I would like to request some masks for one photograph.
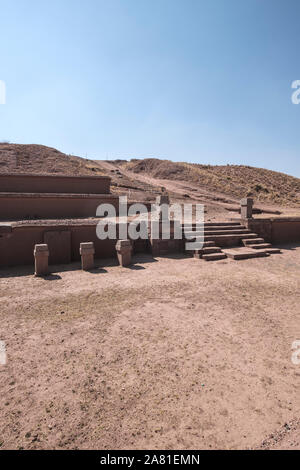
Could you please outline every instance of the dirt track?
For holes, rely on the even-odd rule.
[[[55,149],[39,145],[28,145],[0,143],[0,173],[20,173],[80,175],[105,175],[112,178],[112,190],[115,195],[127,195],[130,201],[153,202],[164,186],[170,193],[172,202],[205,204],[207,220],[226,220],[236,216],[240,206],[239,201],[248,194],[255,199],[255,207],[265,214],[271,214],[298,215],[300,202],[300,180],[277,172],[245,166],[214,166],[206,165],[198,166],[157,159],[147,159],[128,162],[119,160],[113,161],[91,160],[64,154]],[[253,191],[253,186],[258,188]]]
[[[34,278],[29,268],[0,270],[1,324],[0,339],[6,341],[8,358],[7,366],[0,366],[0,444],[3,449],[12,448],[39,449],[58,448],[147,448],[166,449],[279,447],[299,447],[299,420],[291,430],[291,440],[287,425],[300,417],[300,367],[291,363],[291,343],[300,338],[300,294],[299,290],[300,248],[290,247],[280,255],[237,262],[228,260],[211,263],[188,258],[159,258],[157,262],[146,256],[136,258],[136,264],[130,269],[117,267],[113,260],[101,263],[103,267],[91,273],[81,273],[77,264],[62,267],[46,280]]]

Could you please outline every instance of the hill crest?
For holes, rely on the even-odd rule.
[[[198,191],[199,196],[212,195],[209,199],[219,200],[222,194],[230,202],[234,202],[243,197],[250,196],[259,201],[282,206],[300,207],[300,179],[292,176],[270,170],[242,165],[210,165],[182,162],[175,162],[154,158],[106,161],[86,159],[71,155],[67,155],[53,148],[39,145],[29,145],[0,143],[0,173],[64,174],[69,175],[106,175],[112,178],[113,192],[125,192],[136,191],[139,200],[143,199],[142,195],[144,191],[145,200],[153,199],[154,195],[159,192],[161,186],[169,186],[170,191],[174,190],[174,195],[180,189],[178,194],[182,196],[182,191],[189,191],[189,197]]]

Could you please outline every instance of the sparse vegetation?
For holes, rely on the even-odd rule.
[[[184,163],[175,163],[168,160],[150,159],[131,161],[125,164],[125,168],[135,173],[145,173],[155,178],[162,179],[185,181],[199,184],[206,190],[223,193],[233,197],[253,196],[256,200],[268,202],[275,202],[284,205],[293,205],[298,206],[300,202],[300,179],[281,173],[265,169],[252,167],[243,165],[224,165],[218,166]]]
[[[133,158],[129,161],[122,159],[110,161],[116,168],[115,173],[111,168],[106,170],[104,162],[67,155],[53,148],[37,145],[24,145],[4,143],[0,143],[0,172],[21,173],[83,175],[110,175],[113,179],[112,186],[116,188],[134,188],[147,198],[150,192],[157,192],[161,186],[159,181],[155,185],[155,179],[192,183],[198,186],[200,191],[204,190],[212,193],[217,197],[221,195],[237,200],[245,196],[253,197],[257,201],[269,203],[275,203],[281,206],[299,207],[300,203],[300,179],[281,173],[265,169],[252,167],[245,165],[223,165],[215,166],[207,164],[197,164],[182,162],[173,162],[169,160],[161,160],[156,158],[140,159]],[[138,176],[135,180],[135,174],[151,178],[153,182],[138,181]],[[130,171],[127,177],[121,174],[119,170]],[[118,181],[122,178],[123,185]]]

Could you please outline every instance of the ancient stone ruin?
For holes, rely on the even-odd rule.
[[[48,260],[49,256],[49,252],[48,245],[46,244],[37,244],[34,249],[35,267],[35,276],[43,276],[48,274],[49,272]]]
[[[90,270],[94,268],[94,257],[95,251],[94,244],[95,243],[91,242],[80,243],[80,248],[81,262],[82,270],[86,271]]]
[[[130,240],[119,240],[116,245],[116,249],[119,263],[122,267],[126,267],[130,265],[131,263],[132,248]]]
[[[0,267],[23,265],[35,265],[36,276],[47,274],[50,265],[65,264],[81,260],[82,270],[92,270],[96,259],[113,257],[118,258],[120,266],[129,266],[133,255],[141,252],[150,253],[154,256],[168,255],[170,253],[180,253],[207,261],[221,260],[226,258],[239,259],[268,256],[281,251],[277,248],[273,248],[272,243],[300,242],[300,218],[278,217],[271,218],[253,217],[253,200],[249,198],[241,199],[241,216],[226,222],[204,222],[202,235],[204,245],[190,253],[185,250],[186,242],[196,236],[196,224],[185,227],[185,235],[181,240],[174,237],[176,220],[170,220],[169,213],[163,212],[159,215],[158,237],[153,236],[151,224],[147,224],[148,238],[135,240],[129,238],[124,240],[120,234],[120,223],[116,222],[116,238],[102,240],[97,237],[96,228],[99,221],[95,215],[99,204],[110,203],[118,212],[119,198],[110,192],[110,178],[98,176],[65,176],[0,174]],[[156,203],[159,208],[170,203],[168,194],[164,192],[157,198]],[[169,223],[169,237],[164,237],[163,231],[164,221]]]

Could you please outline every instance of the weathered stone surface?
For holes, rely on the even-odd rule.
[[[85,242],[80,244],[80,250],[81,260],[82,270],[86,271],[94,268],[94,256],[95,252],[94,243],[92,242]]]
[[[48,274],[49,272],[48,260],[49,256],[49,252],[48,245],[46,244],[37,244],[34,249],[35,267],[35,276],[43,276]]]
[[[131,250],[131,244],[130,240],[118,240],[117,244],[116,245],[116,250],[118,251],[123,250],[129,247]]]
[[[235,248],[227,249],[223,250],[227,257],[236,260],[248,259],[252,258],[265,257],[269,255],[262,251],[260,251],[255,250],[245,247],[237,247]]]
[[[168,204],[170,203],[169,195],[167,193],[156,197],[156,203],[157,205]]]
[[[156,203],[159,207],[160,211],[159,212],[159,219],[160,221],[164,221],[169,220],[169,208],[167,207],[170,203],[169,196],[167,193],[156,197]]]
[[[253,199],[251,198],[245,198],[240,201],[241,207],[241,218],[243,219],[247,219],[252,218],[253,206]]]
[[[120,265],[123,267],[129,266],[131,264],[132,248],[130,240],[118,240],[117,245],[116,243],[116,248],[118,260]]]
[[[94,243],[92,242],[84,242],[80,244],[80,254],[82,254],[84,252],[92,250],[94,252],[95,252]]]
[[[243,206],[253,205],[253,199],[251,198],[243,198],[242,200],[241,198],[240,204]]]

